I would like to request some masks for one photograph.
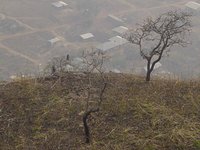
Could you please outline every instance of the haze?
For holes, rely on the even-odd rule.
[[[120,35],[123,30],[117,30],[121,25],[123,29],[130,29],[135,27],[136,23],[140,23],[147,17],[151,16],[153,17],[170,10],[185,10],[187,9],[185,5],[190,0],[103,0],[63,0],[63,6],[61,6],[62,3],[58,4],[56,0],[0,0],[0,80],[4,80],[8,79],[14,75],[21,74],[29,75],[32,74],[36,74],[44,68],[52,58],[62,56],[69,54],[71,58],[80,57],[82,50],[87,49],[94,49],[109,41],[109,39]],[[169,57],[164,57],[161,62],[162,66],[157,70],[157,74],[168,74],[185,78],[197,78],[200,74],[199,65],[200,67],[200,48],[199,50],[200,42],[200,15],[199,10],[193,10],[194,14],[192,18],[193,29],[188,41],[192,43],[183,48],[176,47],[172,48],[169,54]],[[145,63],[140,56],[137,47],[127,43],[107,50],[105,51],[111,57],[108,68],[111,70],[117,70],[128,73],[142,74],[144,69]]]

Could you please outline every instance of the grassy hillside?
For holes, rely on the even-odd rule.
[[[61,81],[57,78],[25,79],[1,84],[0,89],[0,149],[5,150],[80,150],[174,150],[200,150],[200,81],[189,81],[185,82],[176,80],[154,80],[149,83],[145,83],[143,78],[127,75],[121,75],[107,74],[109,83],[104,95],[102,106],[98,113],[93,113],[89,118],[89,125],[91,132],[92,139],[91,144],[85,144],[82,117],[85,106],[86,95],[84,90],[79,89],[86,84],[84,75],[78,75],[66,74]],[[92,106],[95,102],[99,90],[95,90],[101,81],[94,76],[91,81],[94,89],[90,103]]]

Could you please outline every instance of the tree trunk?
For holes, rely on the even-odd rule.
[[[99,108],[94,109],[96,108],[92,109],[90,109],[90,110],[84,113],[83,118],[83,122],[85,134],[85,141],[86,139],[85,143],[90,143],[90,131],[87,121],[88,121],[88,117],[92,114],[90,113],[95,113],[99,111]]]
[[[148,59],[147,62],[147,68],[146,77],[146,81],[149,82],[151,77],[151,66],[152,68],[151,63],[151,59]]]
[[[85,113],[83,117],[83,121],[85,134],[85,141],[86,139],[85,143],[90,143],[90,132],[89,128],[87,124],[87,120],[89,115],[89,113]]]
[[[149,70],[147,70],[146,77],[146,81],[149,82],[151,78],[151,71]]]

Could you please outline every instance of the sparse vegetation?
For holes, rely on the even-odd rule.
[[[118,74],[105,74],[108,80],[108,86],[104,94],[105,101],[102,101],[101,110],[97,113],[90,115],[88,119],[88,123],[91,127],[91,136],[92,140],[90,144],[85,144],[84,135],[84,131],[82,119],[82,113],[85,109],[85,97],[87,94],[79,91],[80,81],[84,81],[85,74],[74,74],[68,71],[63,77],[62,84],[55,84],[57,79],[49,77],[41,79],[26,79],[10,82],[2,83],[0,87],[0,148],[4,150],[13,150],[32,149],[39,150],[50,149],[54,150],[63,149],[69,149],[96,150],[94,149],[109,150],[133,149],[142,150],[170,150],[174,149],[191,150],[199,150],[200,128],[200,113],[199,109],[200,105],[200,81],[161,80],[157,79],[148,84],[140,77],[130,75]],[[92,74],[93,87],[99,86],[99,81],[95,74]]]

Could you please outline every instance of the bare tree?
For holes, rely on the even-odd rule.
[[[51,61],[49,65],[53,68],[51,73],[54,74],[55,73],[59,73],[60,74],[66,71],[65,68],[67,65],[68,64],[70,64],[69,56],[67,53],[67,56],[54,57]]]
[[[68,82],[69,85],[72,85],[71,90],[76,93],[75,94],[79,96],[81,95],[81,98],[84,98],[84,110],[80,113],[83,115],[82,118],[84,130],[85,138],[85,143],[90,143],[91,140],[90,131],[88,120],[91,115],[100,111],[101,106],[104,98],[104,94],[106,90],[108,83],[108,81],[105,72],[104,62],[108,59],[107,55],[104,53],[100,51],[93,50],[91,51],[84,51],[81,58],[79,59],[81,60],[78,64],[74,65],[73,64],[74,70],[72,73],[73,77],[72,77],[75,81],[72,80],[73,83]],[[71,62],[69,61],[69,57],[67,54],[67,57],[57,57],[52,60],[49,64],[48,69],[50,66],[51,72],[51,74],[58,74],[59,79],[61,79],[57,81],[60,81],[63,76],[62,74],[65,73],[65,66],[69,64],[70,66]],[[56,86],[54,84],[52,87]],[[76,83],[78,80],[78,84]]]
[[[169,52],[170,48],[176,45],[182,46],[183,47],[187,45],[188,43],[186,36],[189,32],[191,29],[191,14],[184,12],[175,11],[171,11],[166,13],[165,13],[156,18],[151,18],[151,17],[146,19],[143,24],[138,24],[138,27],[135,31],[131,30],[124,35],[124,39],[125,37],[130,43],[135,44],[139,46],[140,54],[147,62],[147,64],[146,81],[150,81],[152,71],[153,71],[156,64],[160,61],[164,54],[164,52]]]
[[[107,87],[107,82],[105,74],[105,71],[103,66],[105,59],[107,59],[106,55],[98,51],[94,51],[90,52],[85,51],[83,54],[83,62],[85,65],[85,70],[84,72],[86,76],[86,83],[85,88],[84,88],[87,94],[86,99],[86,103],[84,112],[83,117],[83,121],[85,136],[86,143],[90,143],[91,136],[90,135],[90,130],[88,124],[88,119],[91,114],[99,112],[103,100],[103,96]],[[98,92],[95,92],[96,97],[92,96],[92,94],[94,91],[94,87],[97,88],[98,88]],[[98,80],[98,83],[95,82]]]
[[[68,71],[67,66],[71,64],[71,62],[69,58],[69,54],[65,55],[67,56],[60,56],[52,58],[52,60],[48,62],[47,66],[45,67],[43,71],[44,74],[43,77],[44,75],[46,80],[47,78],[50,74],[50,78],[54,77],[60,79],[57,81],[59,81],[61,85],[62,83],[62,78],[64,77],[65,73],[69,72]]]

